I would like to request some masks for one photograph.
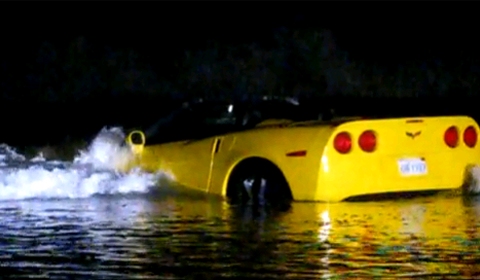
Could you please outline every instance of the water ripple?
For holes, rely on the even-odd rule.
[[[461,198],[439,198],[398,202],[325,204],[295,203],[287,213],[257,212],[246,209],[231,209],[220,199],[184,197],[180,195],[154,199],[146,197],[112,197],[66,200],[6,202],[0,206],[0,268],[4,275],[37,279],[182,279],[242,278],[328,279],[415,278],[450,279],[473,279],[480,276],[480,230],[479,199],[465,200]]]

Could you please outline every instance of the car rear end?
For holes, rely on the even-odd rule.
[[[440,117],[408,118],[359,120],[343,123],[337,127],[327,143],[321,161],[316,200],[331,201],[339,201],[358,196],[402,192],[431,191],[435,190],[458,189],[465,183],[469,170],[473,166],[478,165],[480,161],[480,148],[477,142],[478,138],[478,125],[472,118],[465,116],[444,116]]]

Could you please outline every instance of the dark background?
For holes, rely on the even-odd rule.
[[[259,95],[283,95],[300,97],[313,106],[319,104],[342,108],[349,114],[372,114],[395,109],[403,114],[466,114],[476,117],[480,67],[478,51],[480,46],[474,13],[475,7],[466,3],[422,2],[133,2],[3,2],[0,7],[2,18],[0,53],[0,115],[2,122],[0,141],[19,146],[60,143],[68,137],[87,139],[106,125],[131,126],[154,119],[185,100],[194,97],[237,99]]]

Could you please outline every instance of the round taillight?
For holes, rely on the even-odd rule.
[[[358,143],[361,149],[366,152],[372,152],[375,150],[376,146],[376,137],[375,133],[371,130],[366,130],[368,131],[364,131],[360,136],[358,140]]]
[[[352,144],[352,142],[350,134],[346,132],[339,132],[334,139],[334,147],[338,152],[343,154],[347,153],[351,150]]]
[[[475,147],[475,146],[477,142],[477,134],[476,129],[472,126],[470,126],[466,128],[463,134],[463,140],[466,145],[471,148]]]
[[[459,137],[458,134],[458,130],[455,126],[451,126],[445,131],[444,138],[445,144],[451,148],[453,148],[457,146]]]

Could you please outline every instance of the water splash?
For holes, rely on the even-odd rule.
[[[25,160],[25,156],[22,155],[17,153],[13,148],[5,144],[0,144],[0,161],[1,165],[0,166],[4,166],[7,165],[8,162],[13,161],[19,160],[21,161]]]
[[[167,175],[163,173],[153,174],[134,169],[126,173],[117,172],[118,168],[124,165],[131,159],[132,155],[128,147],[122,145],[125,135],[121,128],[103,128],[98,134],[86,150],[80,150],[78,155],[74,158],[73,162],[46,160],[42,154],[30,159],[16,152],[14,148],[4,144],[0,145],[0,200],[16,200],[40,198],[84,198],[98,194],[139,193],[147,193],[151,187],[156,185],[160,178]]]
[[[467,193],[477,195],[475,194],[480,194],[480,166],[474,165],[470,170],[470,183],[467,187]]]
[[[91,165],[96,169],[114,169],[118,170],[127,164],[131,160],[133,155],[128,147],[123,144],[126,135],[124,133],[121,128],[115,127],[111,128],[103,128],[85,151],[81,150],[79,156],[75,157],[73,163],[83,165],[87,164]]]

